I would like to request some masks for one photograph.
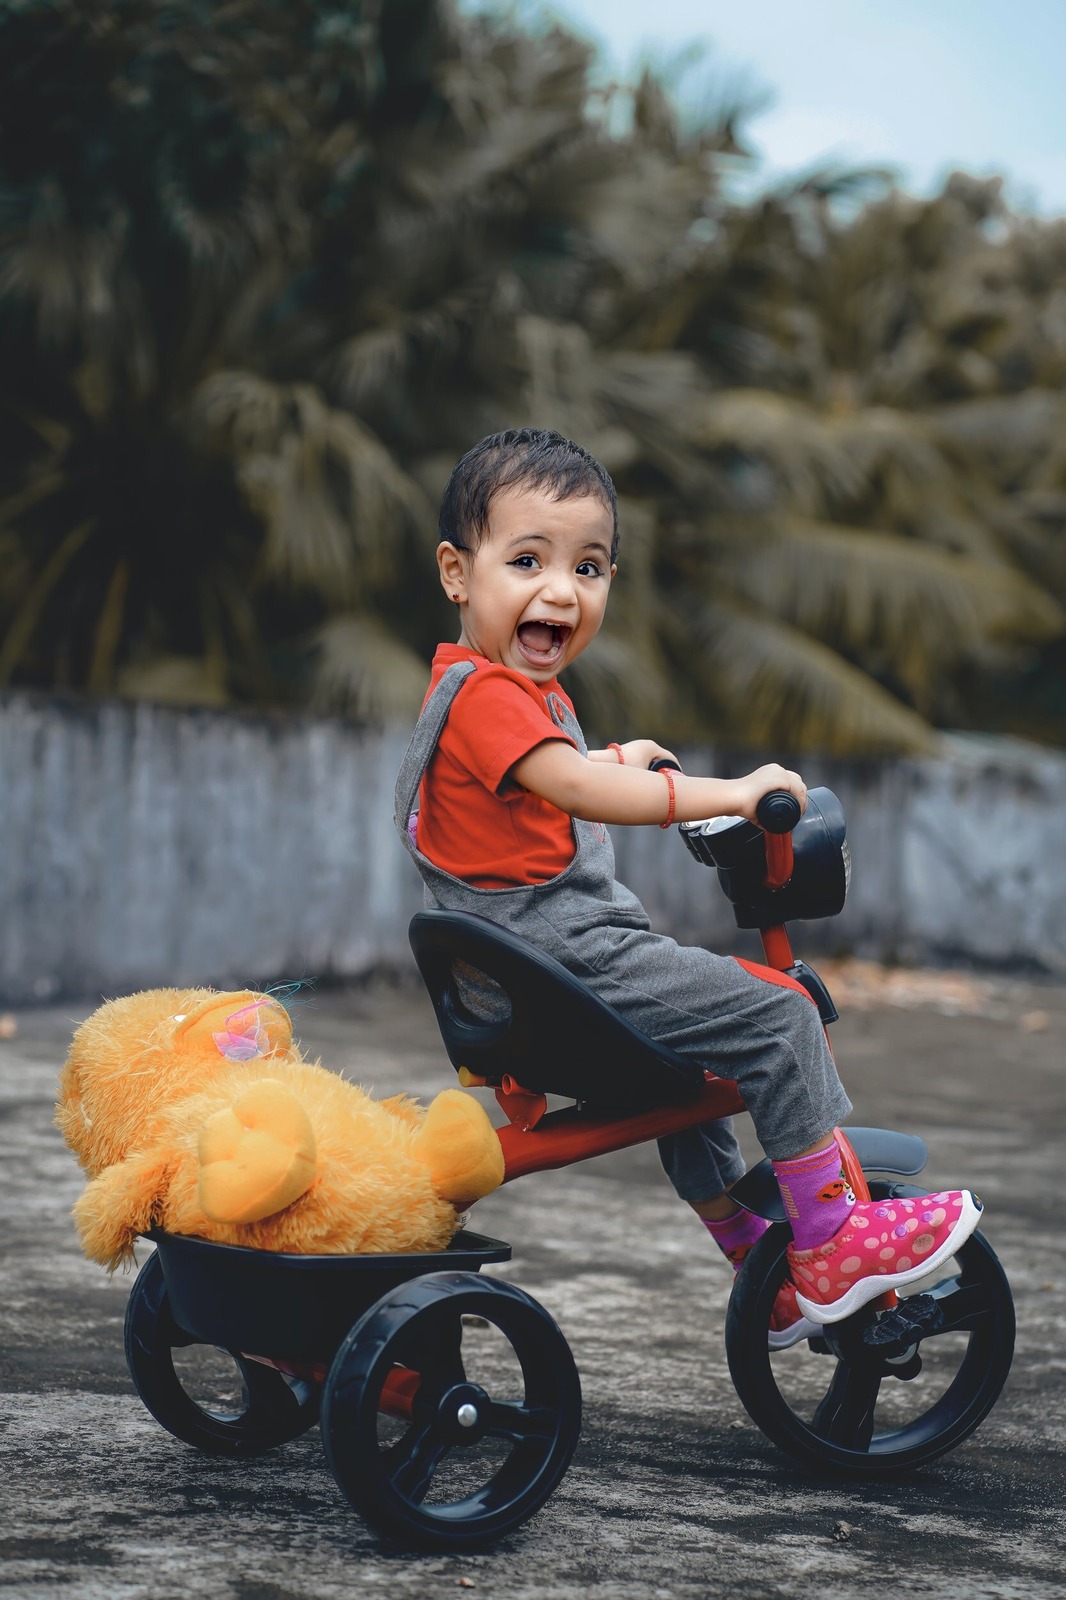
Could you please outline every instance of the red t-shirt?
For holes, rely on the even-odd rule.
[[[543,686],[460,645],[442,643],[435,654],[427,699],[447,668],[460,661],[472,661],[476,668],[456,696],[420,789],[417,848],[437,866],[479,888],[504,888],[544,882],[560,873],[572,860],[576,846],[570,815],[514,783],[503,782],[514,763],[547,739],[575,743],[552,719],[546,702],[552,694],[572,713],[573,706],[555,678]]]

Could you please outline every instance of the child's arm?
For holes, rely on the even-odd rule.
[[[586,759],[573,745],[553,739],[540,744],[515,764],[508,775],[517,783],[574,817],[614,824],[664,823],[669,811],[669,784],[662,774],[630,762],[627,744],[625,764],[618,764],[616,752],[594,752]],[[739,815],[753,820],[758,801],[772,789],[787,789],[806,806],[806,786],[799,775],[776,764],[768,764],[739,779],[704,778],[674,773],[674,821],[692,821],[720,815]],[[669,754],[651,741],[633,741],[634,746],[648,746],[657,755]]]

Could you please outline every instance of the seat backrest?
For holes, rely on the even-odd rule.
[[[528,1090],[565,1096],[620,1111],[645,1108],[682,1099],[697,1092],[706,1081],[702,1065],[650,1039],[629,1024],[558,961],[485,917],[456,911],[436,910],[415,914],[408,933],[417,964],[428,989],[451,1064],[496,1083],[507,1073]],[[490,1019],[476,1016],[462,999],[464,965],[487,977],[505,993],[506,1005],[498,1008],[504,1014]]]

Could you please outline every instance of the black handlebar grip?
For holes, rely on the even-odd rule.
[[[802,814],[800,803],[789,790],[773,790],[764,795],[757,806],[756,817],[759,826],[766,832],[776,834],[784,834],[792,831],[799,821]]]
[[[667,769],[679,772],[683,771],[680,766],[676,761],[669,757],[660,757],[652,760],[648,767],[650,771],[657,772]]]

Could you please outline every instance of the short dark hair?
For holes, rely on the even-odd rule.
[[[500,492],[518,487],[546,491],[556,500],[594,495],[610,510],[613,523],[611,562],[616,562],[619,542],[617,496],[608,472],[587,450],[555,431],[530,428],[512,429],[486,436],[462,457],[452,472],[441,502],[438,526],[438,542],[449,542],[459,549],[474,551],[487,531],[492,498]]]

